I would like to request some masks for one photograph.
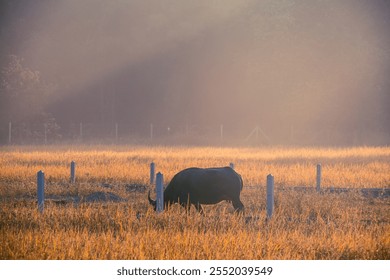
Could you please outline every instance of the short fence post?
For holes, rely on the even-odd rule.
[[[234,169],[234,163],[232,162],[229,164],[230,168]]]
[[[8,141],[10,145],[12,142],[12,124],[13,123],[9,122],[9,134]]]
[[[274,178],[271,173],[267,177],[267,218],[271,218],[273,213],[274,207]]]
[[[115,141],[118,142],[118,123],[116,123],[115,126]]]
[[[44,173],[43,171],[39,171],[37,174],[37,189],[38,205],[38,209],[40,213],[43,213],[44,207]]]
[[[158,214],[164,210],[164,198],[163,179],[163,174],[159,172],[156,176],[156,196],[157,194],[156,203],[157,203],[156,210]]]
[[[321,184],[322,169],[321,164],[317,164],[317,168],[316,181],[316,191],[319,192],[320,192]]]
[[[73,160],[70,165],[70,183],[73,184],[75,183],[75,168],[76,164]]]
[[[80,129],[79,134],[80,138],[80,141],[84,140],[83,139],[83,126],[82,122],[80,122],[80,128],[79,126]]]
[[[45,122],[44,127],[44,143],[46,146],[47,142],[47,125]]]
[[[150,165],[150,184],[153,184],[154,182],[155,175],[154,174],[156,169],[156,165],[153,161]]]

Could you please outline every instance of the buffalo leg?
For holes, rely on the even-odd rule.
[[[232,203],[235,210],[235,211],[239,212],[243,211],[244,207],[243,203],[239,200],[235,200],[237,201],[233,201],[233,203]]]
[[[185,209],[188,215],[190,211],[191,205],[190,203],[180,203],[180,204],[184,209],[185,207]]]
[[[195,206],[197,210],[200,214],[204,214],[203,209],[200,203],[196,203],[198,204],[195,204]]]

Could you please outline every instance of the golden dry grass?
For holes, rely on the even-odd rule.
[[[292,187],[302,186],[315,187],[315,165],[320,162],[323,167],[323,186],[338,188],[388,188],[390,184],[390,147],[332,148],[226,148],[204,147],[146,147],[86,146],[80,147],[2,147],[0,162],[0,228],[1,244],[0,259],[390,259],[390,198],[366,198],[356,190],[339,194],[295,191]],[[152,160],[167,182],[180,170],[190,166],[210,167],[227,165],[232,161],[244,180],[242,200],[246,208],[244,215],[234,215],[232,206],[226,202],[205,207],[205,216],[192,212],[189,216],[178,206],[158,215],[151,210],[147,203],[146,193],[126,192],[126,184],[149,185],[149,165]],[[59,204],[49,197],[64,198],[77,196],[82,197],[97,191],[111,192],[125,198],[126,202]],[[265,210],[265,178],[271,172],[275,177],[275,212],[272,220],[267,221]],[[36,203],[36,172],[41,169],[45,171],[47,200],[43,216],[38,213]],[[69,185],[69,163],[73,160],[77,162],[77,184]],[[110,189],[103,188],[102,184],[108,184]]]

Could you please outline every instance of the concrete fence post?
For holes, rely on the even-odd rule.
[[[115,141],[118,142],[118,123],[115,123]]]
[[[45,122],[44,127],[44,143],[46,146],[47,142],[47,133],[48,127],[47,129],[47,125]]]
[[[13,123],[9,122],[9,128],[8,143],[11,144],[12,142],[12,124]]]
[[[70,165],[70,183],[73,184],[75,183],[75,178],[76,180],[75,174],[75,170],[76,164],[73,160]]]
[[[156,176],[156,196],[157,194],[156,202],[157,204],[156,209],[157,213],[161,213],[164,209],[164,197],[163,178],[163,174],[159,172]]]
[[[270,173],[267,177],[267,218],[271,218],[273,213],[274,207],[274,176],[271,174]]]
[[[322,169],[321,164],[317,164],[316,180],[316,191],[319,192],[320,192],[321,187],[321,183]]]
[[[44,207],[44,173],[43,171],[39,171],[37,174],[37,191],[38,205],[38,209],[40,213],[43,213]]]
[[[83,126],[82,122],[80,122],[79,129],[79,136],[81,142],[83,139]]]
[[[150,164],[150,184],[153,184],[155,179],[155,163],[153,162],[151,163]]]

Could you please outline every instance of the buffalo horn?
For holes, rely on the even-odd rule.
[[[156,201],[151,199],[150,195],[150,191],[149,189],[148,195],[148,199],[150,204],[154,206],[155,204],[156,206]]]

